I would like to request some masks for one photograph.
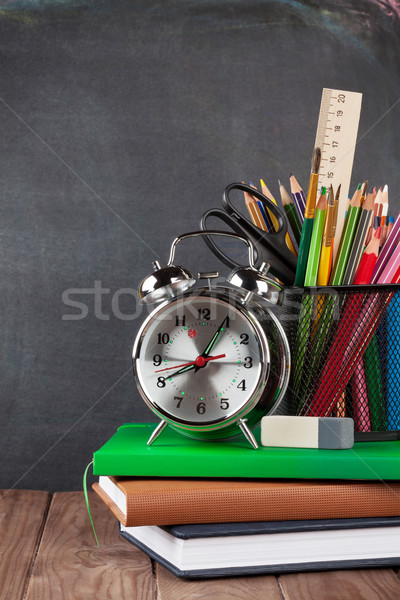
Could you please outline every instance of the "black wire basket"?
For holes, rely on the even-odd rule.
[[[400,439],[400,284],[389,285],[286,288],[280,319],[288,338],[292,357],[291,376],[286,396],[291,414],[306,416],[317,416],[352,417],[355,427],[355,440]]]

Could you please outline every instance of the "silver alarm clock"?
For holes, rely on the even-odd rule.
[[[256,449],[257,444],[251,429],[260,422],[263,415],[284,411],[283,400],[290,373],[290,349],[285,334],[271,307],[281,302],[282,287],[266,275],[269,266],[263,265],[259,270],[254,267],[253,247],[249,240],[235,234],[218,231],[207,231],[207,235],[223,235],[237,238],[247,244],[249,252],[249,266],[235,269],[224,285],[211,285],[218,273],[200,274],[200,279],[208,278],[208,285],[195,286],[196,280],[186,269],[174,265],[175,249],[179,242],[190,237],[203,236],[205,232],[194,232],[182,235],[174,240],[167,266],[163,268],[156,262],[154,273],[145,279],[140,286],[141,301],[145,303],[160,303],[146,319],[138,332],[133,349],[133,367],[139,392],[148,406],[162,420],[147,443],[151,444],[167,424],[186,435],[201,439],[220,439],[234,436],[242,432]]]

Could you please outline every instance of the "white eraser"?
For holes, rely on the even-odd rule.
[[[354,422],[351,418],[291,416],[276,415],[276,416],[264,416],[261,421],[261,443],[263,446],[278,447],[286,447],[332,449],[345,449],[352,448],[354,443]]]

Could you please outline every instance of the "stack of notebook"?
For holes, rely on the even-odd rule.
[[[197,578],[239,574],[272,573],[395,565],[400,565],[400,480],[400,441],[359,442],[350,450],[328,450],[261,447],[255,451],[241,438],[223,443],[195,441],[168,428],[150,448],[146,443],[155,426],[151,424],[126,424],[119,428],[113,437],[94,454],[93,473],[100,479],[92,486],[118,521],[121,535],[178,576]]]

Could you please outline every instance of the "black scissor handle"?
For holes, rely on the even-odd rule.
[[[228,215],[226,211],[219,209],[210,209],[201,216],[200,223],[200,228],[207,233],[207,219],[210,217],[215,217],[220,219],[236,233],[241,236],[249,237],[246,231],[232,217]],[[204,235],[204,241],[217,258],[221,260],[225,265],[231,268],[239,268],[241,265],[232,259],[223,252],[210,236]]]
[[[211,209],[204,214],[200,222],[200,228],[207,231],[206,220],[212,216],[219,218],[238,234],[247,236],[254,246],[257,256],[255,267],[259,268],[263,262],[269,263],[271,272],[283,282],[287,284],[293,284],[295,277],[297,258],[287,247],[285,238],[288,230],[286,215],[270,200],[257,190],[245,184],[239,183],[232,183],[224,190],[222,203],[225,210]],[[257,227],[234,207],[230,200],[229,193],[235,189],[247,192],[262,202],[266,208],[276,217],[278,224],[278,231],[266,232]],[[238,264],[220,250],[213,240],[206,236],[205,241],[214,254],[226,265],[235,268],[242,266]]]
[[[286,215],[279,207],[263,194],[254,188],[242,183],[232,183],[225,188],[222,202],[223,206],[230,216],[239,222],[242,227],[242,231],[246,233],[253,243],[257,252],[259,263],[263,261],[269,262],[271,266],[271,271],[282,281],[289,284],[294,282],[297,263],[297,258],[288,247],[286,243],[286,236],[288,232],[288,223]],[[261,230],[237,211],[230,201],[230,192],[235,189],[241,190],[248,193],[262,202],[264,208],[272,213],[278,221],[278,230],[267,232]]]
[[[248,193],[262,202],[265,209],[272,212],[278,223],[279,227],[277,231],[270,232],[268,234],[284,240],[288,230],[286,216],[284,216],[278,206],[275,204],[267,197],[256,189],[246,184],[237,182],[231,184],[226,187],[223,193],[222,206],[232,217],[235,214],[248,224],[252,230],[259,231],[259,229],[255,227],[251,221],[242,215],[238,215],[237,211],[231,202],[230,197],[230,192],[235,189],[237,189]]]

